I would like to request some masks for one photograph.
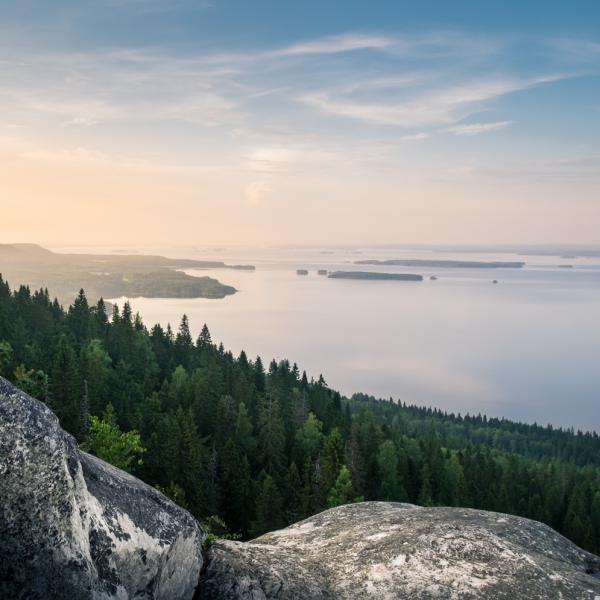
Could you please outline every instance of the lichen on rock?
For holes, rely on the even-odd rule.
[[[205,536],[192,516],[143,482],[78,449],[74,439],[60,428],[57,418],[43,403],[35,401],[0,377],[0,599],[79,599],[235,600],[357,600],[368,599],[397,600],[497,600],[598,600],[600,596],[600,560],[539,522],[497,513],[461,508],[423,508],[407,504],[384,502],[366,502],[337,507],[249,542],[215,541],[204,559],[202,547]]]
[[[202,581],[203,597],[210,600],[325,599],[348,600],[373,599],[462,599],[595,600],[600,594],[600,581],[590,573],[600,569],[600,559],[582,550],[547,526],[527,519],[490,512],[457,508],[423,508],[406,504],[382,502],[365,502],[331,509],[290,527],[264,535],[249,543],[218,541],[210,548],[208,564]]]
[[[0,598],[66,598],[73,600],[95,598],[120,598],[191,599],[195,593],[203,562],[202,553],[203,533],[191,515],[174,504],[152,487],[98,459],[79,450],[73,438],[61,429],[57,419],[47,406],[23,393],[0,377]]]

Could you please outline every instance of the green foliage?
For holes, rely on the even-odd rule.
[[[324,492],[328,492],[334,485],[344,461],[344,441],[339,429],[335,426],[331,431],[325,440],[321,463],[321,485]]]
[[[77,434],[79,427],[79,404],[81,392],[77,359],[73,346],[66,334],[62,334],[59,338],[54,354],[50,379],[51,407],[59,418],[63,427],[73,435]]]
[[[394,443],[390,440],[386,440],[380,444],[377,459],[380,474],[381,484],[381,500],[396,500],[401,496],[398,472],[398,454]]]
[[[236,540],[240,539],[240,535],[236,533],[231,533],[223,519],[216,515],[212,515],[200,521],[202,528],[206,535],[203,548],[208,549],[213,542],[218,539]]]
[[[296,440],[304,457],[310,459],[314,459],[320,451],[323,439],[322,428],[323,425],[311,411],[308,416],[302,428],[296,433]]]
[[[256,518],[252,525],[252,531],[253,535],[257,536],[269,531],[273,531],[282,527],[284,523],[282,517],[282,498],[276,482],[271,475],[263,474],[262,483],[259,484],[259,488],[256,500]]]
[[[331,489],[327,499],[327,503],[330,508],[350,503],[363,501],[362,497],[355,497],[350,471],[345,465],[343,465],[337,478],[334,487]]]
[[[543,521],[591,551],[600,553],[600,437],[595,433],[584,433],[469,415],[462,416],[357,395],[345,400],[320,378],[315,382],[286,360],[269,363],[267,373],[259,356],[253,362],[242,352],[237,358],[213,342],[206,325],[194,344],[187,319],[182,319],[177,334],[156,324],[149,332],[127,303],[120,309],[115,305],[110,319],[102,301],[91,307],[82,292],[67,312],[44,289],[33,293],[24,285],[13,293],[0,276],[0,372],[54,409],[63,427],[72,433],[89,449],[110,462],[133,472],[203,520],[208,520],[213,536],[257,535],[302,519],[331,506],[359,499],[403,501],[426,505],[456,505],[506,512]]]
[[[48,397],[48,376],[41,370],[28,369],[22,364],[15,369],[14,377],[16,385],[25,392],[36,399],[47,401]]]
[[[0,375],[7,376],[9,373],[13,357],[13,351],[12,347],[10,343],[4,340],[0,340]]]
[[[189,509],[184,490],[181,486],[171,481],[167,487],[165,488],[157,485],[156,487],[160,492],[166,496],[176,504],[185,509]]]
[[[145,451],[141,444],[140,436],[136,431],[122,432],[117,424],[116,417],[113,406],[109,402],[102,419],[94,416],[90,416],[90,450],[98,457],[123,470],[130,472],[133,464],[142,464],[141,454]]]

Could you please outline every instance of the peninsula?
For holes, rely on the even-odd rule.
[[[5,280],[26,284],[33,288],[47,288],[63,302],[70,302],[77,294],[80,288],[85,289],[89,299],[144,296],[154,298],[223,298],[236,292],[234,287],[223,284],[216,279],[208,276],[192,276],[182,270],[235,269],[254,269],[251,265],[228,265],[224,262],[169,258],[156,255],[109,255],[56,253],[34,244],[0,244],[0,270]]]

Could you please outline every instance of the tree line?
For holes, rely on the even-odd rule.
[[[462,416],[357,394],[348,400],[329,387],[322,376],[314,380],[286,360],[264,364],[259,356],[250,360],[243,350],[237,357],[213,341],[206,324],[194,341],[185,315],[176,331],[156,325],[149,330],[128,303],[108,307],[102,300],[90,306],[83,290],[66,310],[45,289],[32,292],[26,285],[13,291],[0,275],[0,373],[27,392],[48,404],[81,446],[157,487],[200,519],[245,539],[305,518],[328,507],[363,499],[409,502],[427,506],[463,506],[510,513],[543,521],[585,548],[600,554],[600,441],[598,435],[478,416]]]

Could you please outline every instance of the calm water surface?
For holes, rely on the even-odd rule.
[[[454,254],[398,249],[318,249],[222,250],[195,248],[160,249],[164,254],[256,264],[256,272],[226,270],[194,271],[189,274],[210,275],[237,288],[240,292],[223,300],[130,299],[134,310],[139,311],[147,325],[171,323],[175,329],[183,313],[188,314],[195,335],[206,321],[214,339],[235,353],[244,348],[250,357],[260,354],[264,361],[287,357],[316,378],[321,372],[329,385],[347,394],[360,391],[382,397],[394,397],[410,403],[435,406],[449,411],[477,413],[600,431],[600,260],[534,256]],[[522,270],[497,270],[353,266],[353,261],[368,258],[448,258],[490,260],[524,260],[528,265]],[[333,280],[316,274],[317,268],[375,270],[421,273],[426,279],[422,282]],[[296,268],[309,268],[309,276],[296,276]],[[558,267],[569,263],[573,268]]]

